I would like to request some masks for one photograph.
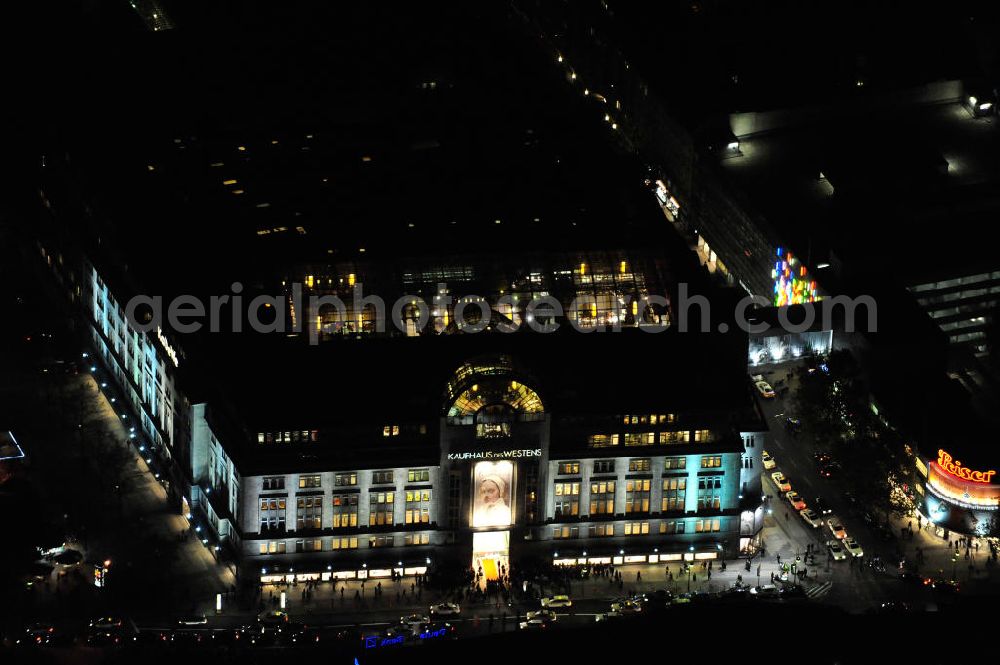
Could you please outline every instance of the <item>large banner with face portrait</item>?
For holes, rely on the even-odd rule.
[[[512,521],[512,496],[513,462],[506,460],[494,462],[478,462],[474,468],[474,484],[475,492],[472,527],[496,527],[509,526]]]

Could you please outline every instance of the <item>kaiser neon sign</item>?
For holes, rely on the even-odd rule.
[[[973,482],[987,484],[991,484],[991,478],[996,474],[996,470],[984,471],[976,471],[962,466],[960,460],[953,460],[952,456],[943,450],[939,450],[939,456],[937,460],[938,465],[946,472],[960,479]]]

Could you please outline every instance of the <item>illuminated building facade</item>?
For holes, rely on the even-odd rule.
[[[577,391],[583,375],[577,370],[558,371],[585,348],[578,333],[500,342],[501,352],[472,355],[475,349],[497,344],[486,337],[461,336],[426,361],[410,361],[412,371],[425,376],[433,365],[452,367],[440,385],[419,381],[431,392],[417,400],[426,410],[366,419],[364,403],[339,390],[328,396],[358,415],[352,422],[294,431],[227,429],[225,410],[208,405],[195,406],[193,504],[220,536],[239,551],[246,571],[263,579],[322,579],[424,572],[429,561],[441,557],[468,562],[490,580],[525,557],[552,557],[557,563],[646,562],[731,558],[756,549],[762,523],[760,470],[767,429],[736,368],[734,391],[656,389],[656,381],[635,380],[631,386],[591,385],[583,396]],[[653,352],[656,336],[634,331],[593,348],[596,353],[625,344]],[[631,413],[620,407],[629,400],[647,410]],[[389,351],[388,363],[400,357]],[[357,387],[366,396],[368,383]]]
[[[1000,509],[1000,484],[995,470],[969,467],[946,450],[940,449],[936,458],[917,457],[916,464],[918,482],[915,486],[919,501],[918,508],[923,515],[941,529],[968,535],[995,535],[998,527],[998,516]]]
[[[774,281],[774,306],[782,306],[814,302],[820,298],[816,282],[810,276],[806,266],[790,252],[780,247],[776,251],[776,258],[771,276]]]

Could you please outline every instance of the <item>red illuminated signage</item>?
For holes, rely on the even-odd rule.
[[[984,471],[975,471],[961,465],[960,460],[954,460],[950,454],[940,449],[937,462],[940,467],[948,473],[961,479],[973,482],[988,484],[991,482],[991,478],[996,474],[996,470]]]

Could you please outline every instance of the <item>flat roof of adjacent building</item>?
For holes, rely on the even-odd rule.
[[[777,113],[774,125],[766,131],[740,136],[741,155],[720,161],[722,172],[742,193],[751,208],[764,214],[785,240],[812,268],[833,258],[905,285],[931,280],[936,276],[995,264],[995,254],[986,242],[1000,207],[1000,159],[1000,128],[995,117],[973,118],[963,100],[893,105],[887,98],[887,108],[860,106],[853,117],[843,109],[791,109]]]

